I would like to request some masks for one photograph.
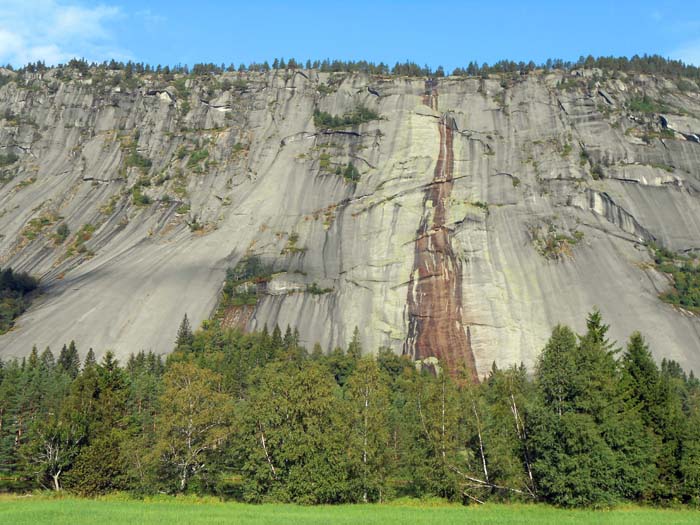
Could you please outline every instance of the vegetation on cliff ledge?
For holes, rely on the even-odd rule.
[[[376,112],[364,106],[360,105],[352,111],[348,112],[341,116],[333,115],[323,111],[317,110],[314,111],[314,123],[317,128],[326,129],[341,129],[347,127],[354,126],[382,118]]]
[[[660,298],[669,303],[674,304],[700,314],[700,260],[692,255],[676,254],[665,248],[651,244],[654,260],[658,270],[667,274],[672,278],[672,289],[662,294]]]
[[[226,309],[232,306],[255,305],[258,299],[258,288],[271,279],[272,273],[272,268],[264,263],[259,256],[246,256],[234,267],[227,269],[226,275],[217,311],[218,316],[222,315]]]

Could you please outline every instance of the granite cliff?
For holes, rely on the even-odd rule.
[[[270,268],[253,304],[228,306],[223,321],[252,329],[276,324],[298,326],[303,344],[345,345],[358,325],[366,350],[386,346],[419,359],[437,356],[481,376],[496,362],[532,364],[556,322],[582,329],[586,313],[597,305],[619,342],[638,329],[647,337],[656,356],[675,359],[683,366],[700,372],[700,317],[658,298],[672,283],[653,263],[649,242],[686,255],[700,251],[700,89],[679,89],[676,81],[660,77],[593,70],[429,79],[295,70],[169,78],[143,75],[125,82],[109,71],[83,73],[65,68],[21,76],[3,70],[8,80],[0,89],[0,209],[0,264],[41,277],[41,293],[11,331],[0,337],[0,356],[28,354],[33,344],[55,348],[74,338],[80,349],[113,350],[122,357],[139,349],[170,352],[178,324],[186,312],[195,325],[213,314],[227,269],[253,256]],[[355,115],[360,109],[371,116],[351,123],[325,126],[318,115]]]

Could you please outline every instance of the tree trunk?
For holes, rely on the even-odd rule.
[[[485,480],[488,484],[489,480],[484,450],[481,431],[481,427],[476,405],[472,398],[472,405],[477,425],[477,429],[479,444],[480,452]]]
[[[23,422],[21,414],[18,419],[18,426],[16,434],[14,443],[15,447],[18,447],[21,441],[22,435],[22,426]]]
[[[516,402],[512,393],[510,394],[511,406],[511,410],[514,416],[517,435],[521,442],[523,447],[524,457],[528,475],[530,481],[530,485],[534,488],[534,479],[531,468],[530,461],[530,457],[527,443],[525,427],[520,417]]]
[[[266,444],[266,439],[263,430],[262,424],[259,423],[259,427],[261,435],[261,439],[260,439],[263,450],[267,461],[269,465],[274,479],[278,479],[277,478],[276,470],[272,462],[267,449]]]
[[[363,502],[367,503],[368,499],[367,490],[367,484],[366,480],[367,472],[367,451],[368,439],[367,440],[368,433],[368,420],[369,398],[369,388],[365,388],[364,412],[364,416],[363,420],[364,424],[363,433],[363,481],[364,488],[363,497]]]
[[[184,492],[186,488],[187,484],[187,467],[185,466],[182,471],[181,477],[180,480],[180,492]]]
[[[442,383],[441,385],[442,389],[441,394],[441,431],[441,451],[443,462],[446,458],[446,428],[445,417],[446,413],[445,400],[445,376],[443,375]]]
[[[53,485],[56,492],[60,491],[61,489],[59,481],[59,477],[62,471],[59,470],[56,474],[52,474]]]

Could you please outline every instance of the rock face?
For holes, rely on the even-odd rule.
[[[463,327],[462,297],[462,265],[452,246],[452,234],[446,224],[448,209],[454,182],[454,136],[456,125],[454,118],[448,114],[443,114],[438,122],[439,138],[439,148],[433,179],[425,191],[423,216],[416,233],[414,267],[409,281],[407,302],[408,332],[403,351],[418,361],[434,356],[443,361],[452,370],[464,365],[473,380],[477,380],[477,373],[468,328]],[[430,91],[424,97],[424,102],[438,110],[437,90],[431,81],[427,87]]]
[[[232,325],[297,327],[308,348],[318,341],[325,348],[347,344],[356,325],[369,352],[385,346],[421,359],[436,356],[483,376],[494,362],[532,365],[555,323],[566,323],[582,331],[586,313],[597,305],[619,342],[641,329],[656,356],[676,359],[682,366],[700,371],[700,319],[657,298],[671,283],[653,267],[646,242],[653,241],[677,252],[700,249],[700,94],[678,90],[670,80],[639,75],[608,78],[603,74],[536,73],[516,77],[423,79],[292,71],[170,79],[147,76],[120,82],[116,72],[94,70],[85,75],[65,69],[14,78],[0,89],[0,155],[16,154],[20,159],[0,168],[0,264],[41,276],[41,295],[11,331],[0,337],[0,356],[28,354],[33,344],[55,348],[74,338],[81,351],[114,349],[121,358],[140,349],[170,352],[179,322],[186,312],[195,325],[213,313],[226,270],[246,256],[257,255],[273,268],[273,275],[256,307],[229,312]],[[337,130],[315,127],[314,110],[340,116],[364,105],[382,118]],[[664,114],[631,112],[629,102],[643,95],[663,102]],[[547,239],[559,235],[578,240],[553,253]],[[347,181],[341,173],[350,162],[359,172],[359,182]],[[62,223],[70,230],[66,237],[58,233]]]

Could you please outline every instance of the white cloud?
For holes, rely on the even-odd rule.
[[[122,13],[118,7],[106,5],[84,6],[74,0],[0,0],[0,64],[8,63],[19,66],[42,59],[48,64],[65,62],[74,57],[83,57],[90,61],[100,61],[112,58],[119,59],[130,59],[130,53],[118,45],[109,27],[110,23],[122,18]]]
[[[682,45],[674,51],[668,54],[672,58],[679,59],[688,64],[691,64],[696,66],[700,66],[700,40],[693,40]]]
[[[155,13],[149,9],[143,9],[145,10],[135,11],[134,16],[143,20],[147,24],[161,24],[167,21],[167,17]]]

